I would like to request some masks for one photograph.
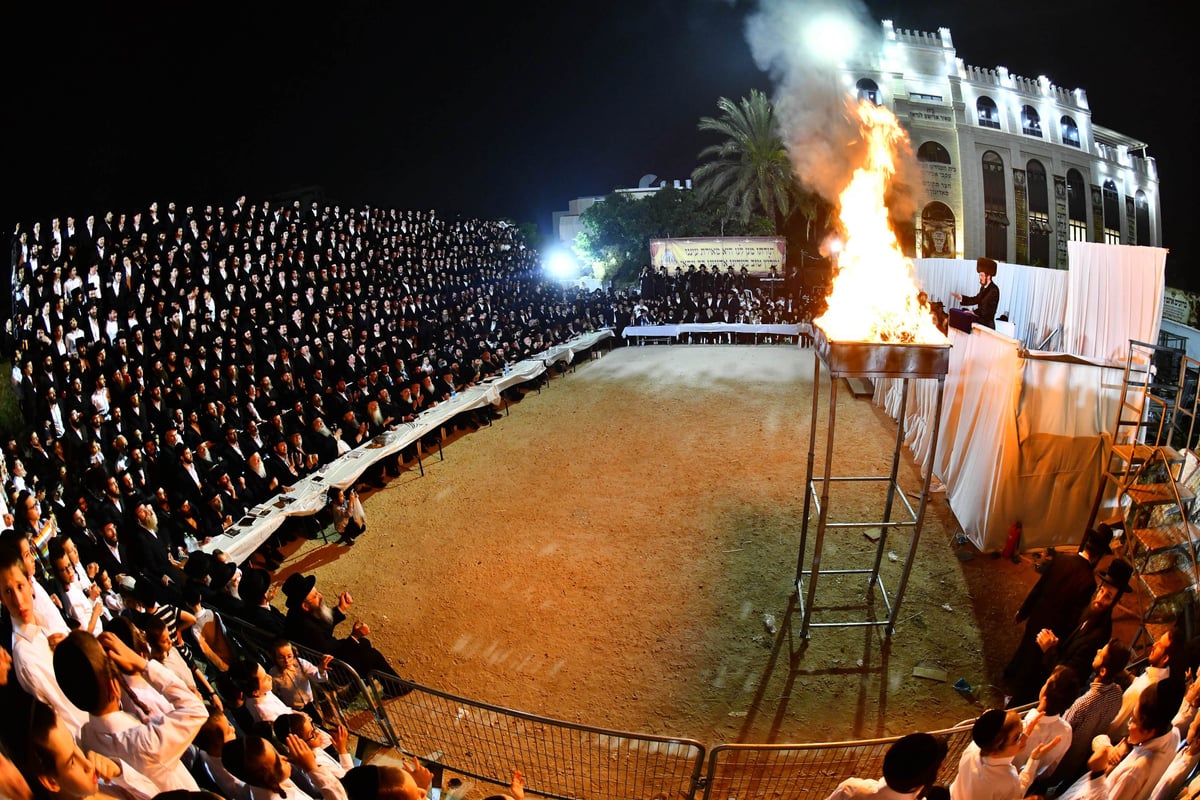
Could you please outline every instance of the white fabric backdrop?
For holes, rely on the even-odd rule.
[[[1068,248],[1070,274],[1064,333],[1065,351],[1087,358],[1125,361],[1129,339],[1157,344],[1163,304],[1166,250],[1157,248],[1070,242]]]
[[[1161,315],[1166,251],[1160,249],[1071,243],[1069,272],[1000,264],[996,280],[1001,289],[1000,313],[1007,312],[1016,325],[1017,339],[1034,348],[1053,329],[1064,328],[1060,347],[1082,358],[1069,360],[1051,353],[1024,352],[1017,341],[980,327],[969,335],[951,329],[951,350],[937,454],[929,454],[936,382],[910,381],[905,442],[924,471],[932,463],[935,475],[946,485],[948,501],[970,539],[984,551],[1002,548],[1012,522],[1023,522],[1022,549],[1078,543],[1099,485],[1104,437],[1111,434],[1116,417],[1123,366],[1129,339],[1156,343]],[[914,262],[917,281],[933,300],[949,301],[950,292],[973,293],[978,285],[974,261],[927,259]],[[899,411],[901,381],[876,381],[875,401],[894,417]]]
[[[952,328],[949,372],[946,384],[938,450],[934,463],[935,474],[945,484],[948,501],[964,531],[980,549],[988,549],[989,534],[993,529],[1006,531],[1012,521],[997,517],[991,501],[997,491],[1010,483],[1011,467],[1018,455],[1018,443],[1014,423],[1020,387],[1020,362],[1015,341],[985,328],[977,328],[969,335]]]

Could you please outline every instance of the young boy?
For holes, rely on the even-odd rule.
[[[1023,797],[1037,774],[1039,764],[1044,755],[1062,742],[1060,736],[1033,749],[1025,766],[1020,772],[1012,765],[1013,758],[1021,751],[1024,741],[1035,729],[1041,718],[1040,714],[1034,717],[1028,726],[1023,726],[1021,718],[1016,712],[990,708],[977,719],[972,730],[972,742],[964,751],[959,763],[957,776],[950,786],[950,800],[1008,800]]]
[[[313,684],[323,684],[329,681],[327,670],[333,659],[332,655],[323,655],[319,667],[296,655],[290,642],[284,639],[278,639],[271,645],[275,664],[269,673],[273,681],[273,690],[278,697],[293,710],[304,711],[311,717],[317,716],[314,701]]]
[[[181,759],[209,715],[200,699],[165,666],[136,654],[114,634],[106,631],[98,638],[76,630],[59,644],[53,655],[54,671],[66,695],[75,706],[88,712],[89,719],[80,732],[81,746],[126,763],[148,778],[162,791],[181,789],[195,792],[199,787]],[[121,710],[122,672],[142,674],[170,706],[170,713],[150,715],[145,723]]]
[[[887,797],[891,800],[914,800],[935,782],[938,772],[947,753],[946,742],[926,733],[914,733],[903,737],[891,745],[884,757],[882,779],[873,780],[852,778],[843,781],[826,800],[855,800],[859,798]]]

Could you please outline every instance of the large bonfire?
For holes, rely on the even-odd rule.
[[[934,323],[929,309],[919,303],[911,260],[903,255],[889,221],[885,197],[894,174],[897,149],[908,140],[891,110],[861,101],[854,108],[867,149],[866,160],[839,196],[839,217],[844,238],[836,275],[825,314],[815,320],[831,340],[895,343],[945,343],[946,339]]]

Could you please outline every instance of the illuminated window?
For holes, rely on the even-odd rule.
[[[1135,195],[1135,227],[1137,240],[1134,244],[1145,246],[1151,245],[1149,206],[1148,200],[1144,191],[1138,190]]]
[[[1105,182],[1102,187],[1102,202],[1104,221],[1104,244],[1121,244],[1119,209],[1119,199],[1115,182],[1110,179]]]
[[[1064,144],[1078,148],[1081,146],[1078,127],[1073,119],[1069,116],[1064,115],[1060,122],[1062,139]]]
[[[865,78],[859,80],[856,85],[857,91],[857,97],[860,101],[866,100],[875,105],[880,105],[880,93],[879,88],[876,82],[870,79]]]
[[[1044,166],[1038,160],[1030,160],[1026,166],[1029,233],[1029,263],[1033,266],[1050,267],[1050,227],[1048,181]]]
[[[999,111],[995,102],[990,97],[982,96],[976,102],[978,123],[982,127],[987,127],[997,129],[1001,128]]]
[[[1021,108],[1021,114],[1022,132],[1027,135],[1042,138],[1042,133],[1039,114],[1032,106],[1026,105]]]
[[[986,151],[982,156],[981,163],[983,178],[985,225],[985,256],[1000,261],[1007,261],[1007,236],[1008,220],[1006,210],[1006,189],[1004,161],[995,151]]]
[[[1070,241],[1087,242],[1087,195],[1083,178],[1080,172],[1074,168],[1067,171],[1067,201],[1069,236]]]

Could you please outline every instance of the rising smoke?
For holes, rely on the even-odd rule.
[[[862,164],[865,154],[857,120],[847,104],[853,87],[845,86],[838,65],[854,56],[882,54],[882,26],[872,18],[866,6],[856,0],[759,0],[758,9],[746,19],[746,37],[756,64],[770,76],[776,86],[773,98],[795,177],[805,187],[835,204],[856,168]],[[904,218],[912,209],[902,189],[888,199],[894,218]],[[901,153],[896,185],[903,187],[910,160]]]

